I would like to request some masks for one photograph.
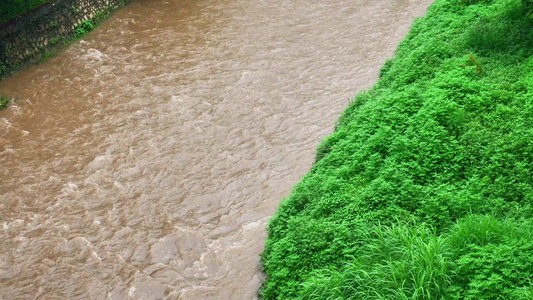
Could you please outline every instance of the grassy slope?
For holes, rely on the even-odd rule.
[[[383,67],[379,81],[370,91],[358,95],[342,116],[336,130],[318,149],[316,164],[283,202],[269,224],[269,235],[263,255],[264,269],[268,277],[260,294],[266,299],[502,299],[533,299],[532,276],[533,262],[533,150],[533,26],[522,10],[519,0],[493,0],[469,5],[455,1],[436,0],[424,18],[417,20],[397,51],[395,58]]]

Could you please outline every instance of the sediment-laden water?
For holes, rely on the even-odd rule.
[[[377,78],[378,70],[406,33],[414,16],[423,15],[430,0],[335,1],[139,0],[120,11],[93,32],[43,64],[31,68],[0,83],[0,93],[16,99],[15,104],[0,114],[0,299],[253,299],[263,279],[259,257],[266,237],[265,226],[281,200],[311,166],[319,140],[332,132],[336,120],[358,90],[369,87]]]

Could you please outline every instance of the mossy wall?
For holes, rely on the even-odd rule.
[[[25,15],[32,10],[38,8],[43,5],[54,0],[3,0],[0,9],[0,24],[6,23],[11,21],[15,19],[19,16]]]
[[[133,0],[55,0],[32,12],[8,23],[0,25],[0,79],[37,62],[49,52],[66,44],[90,30],[100,21],[104,19],[111,13],[122,7]]]

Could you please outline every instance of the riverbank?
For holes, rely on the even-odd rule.
[[[533,294],[531,286],[533,263],[530,253],[533,248],[533,126],[533,81],[530,73],[533,62],[533,26],[518,0],[499,0],[487,2],[436,0],[424,18],[418,19],[397,50],[395,58],[386,63],[375,86],[367,92],[359,94],[343,114],[334,133],[318,148],[315,165],[283,202],[269,224],[269,236],[262,258],[267,279],[260,294],[265,299],[492,299],[531,299]]]
[[[44,1],[35,1],[35,6],[18,6],[8,10],[7,5],[0,21],[9,18],[8,22],[0,24],[0,80],[52,56],[54,52],[91,31],[110,14],[132,1],[130,0],[66,0]]]
[[[162,298],[186,300],[211,299],[253,299],[263,280],[259,255],[264,249],[266,222],[295,183],[310,169],[319,138],[334,131],[333,124],[356,91],[370,86],[377,78],[381,66],[407,32],[414,17],[424,15],[429,1],[384,0],[380,1],[350,0],[326,1],[203,1],[162,0],[133,2],[117,12],[82,41],[70,45],[48,61],[0,82],[0,90],[17,99],[11,108],[0,112],[0,151],[2,187],[0,197],[3,212],[0,251],[4,284],[0,284],[0,295],[7,299],[27,298],[88,299],[143,299]]]

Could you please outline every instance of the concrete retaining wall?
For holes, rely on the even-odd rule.
[[[58,0],[47,4],[40,8],[12,22],[0,26],[0,79],[10,75],[42,59],[47,53],[68,43],[88,30],[94,25],[103,20],[111,13],[122,7],[133,0]]]

